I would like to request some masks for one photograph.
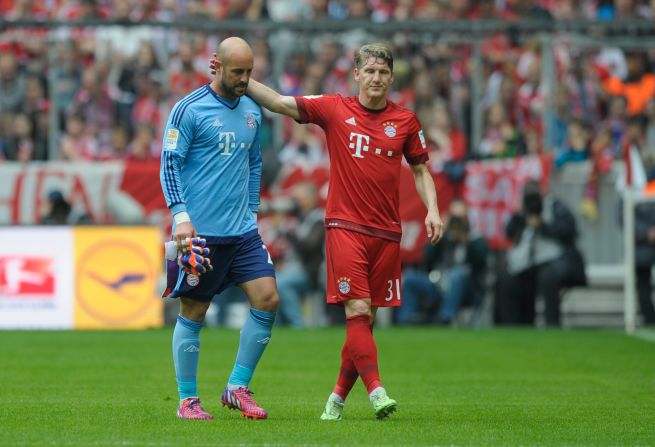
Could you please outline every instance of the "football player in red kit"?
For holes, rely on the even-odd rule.
[[[326,420],[339,420],[347,396],[358,376],[364,381],[377,418],[384,418],[396,409],[396,401],[389,397],[382,385],[378,368],[377,349],[371,326],[378,307],[398,307],[401,303],[401,276],[400,253],[401,227],[399,212],[399,183],[402,157],[411,165],[418,193],[427,209],[425,224],[430,242],[435,245],[442,236],[443,226],[438,210],[435,186],[426,164],[428,157],[423,131],[415,114],[387,99],[393,78],[393,55],[385,44],[362,45],[355,53],[354,79],[359,83],[359,96],[323,95],[300,97],[284,96],[251,79],[246,93],[266,109],[289,116],[302,123],[315,123],[325,130],[330,158],[330,178],[326,214],[327,302],[344,306],[346,317],[346,338],[341,355],[342,360],[338,379],[321,419]]]

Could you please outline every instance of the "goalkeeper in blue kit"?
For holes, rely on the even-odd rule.
[[[245,94],[253,67],[253,55],[250,46],[243,39],[232,37],[221,42],[218,49],[218,63],[215,77],[211,83],[196,90],[175,104],[170,114],[164,134],[160,179],[166,202],[174,218],[173,237],[181,256],[179,263],[168,262],[168,286],[164,295],[180,299],[180,309],[173,335],[173,357],[180,401],[176,416],[183,419],[214,419],[201,405],[197,389],[197,372],[200,348],[200,334],[207,310],[213,297],[231,285],[238,285],[246,294],[252,307],[242,329],[236,360],[221,398],[221,403],[231,409],[239,409],[246,418],[265,419],[269,414],[254,401],[249,385],[257,364],[269,341],[279,301],[273,264],[258,232],[256,214],[259,204],[262,163],[258,135],[261,122],[261,108]]]

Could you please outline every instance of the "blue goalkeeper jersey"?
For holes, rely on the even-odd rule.
[[[259,205],[260,183],[262,167],[261,150],[257,135],[261,124],[261,107],[247,95],[231,101],[216,94],[209,85],[204,85],[176,103],[171,112],[164,132],[160,171],[160,180],[167,204],[173,214],[184,211],[188,213],[198,234],[212,239],[239,236],[258,227],[252,212],[257,211]]]

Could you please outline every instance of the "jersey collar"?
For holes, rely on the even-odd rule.
[[[384,107],[380,109],[372,109],[368,108],[361,103],[358,97],[356,97],[356,101],[359,106],[360,107],[365,111],[371,113],[380,113],[384,111],[388,108],[389,104],[389,100],[387,99]]]
[[[233,110],[239,105],[241,97],[238,97],[234,100],[230,100],[219,95],[211,88],[209,84],[206,84],[205,87],[214,97],[215,99],[227,107]]]

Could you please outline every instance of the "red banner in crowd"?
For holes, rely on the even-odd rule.
[[[58,191],[72,204],[74,214],[88,216],[92,221],[101,223],[107,220],[108,201],[112,194],[120,190],[119,186],[124,172],[123,162],[87,163],[56,162],[52,163],[17,163],[5,162],[0,165],[0,224],[36,224],[40,222],[45,210],[48,195],[54,191]]]
[[[466,167],[466,178],[464,192],[465,199],[469,206],[469,215],[473,227],[483,234],[492,248],[505,248],[509,245],[504,235],[504,227],[512,212],[519,208],[522,188],[525,182],[532,179],[539,180],[543,188],[547,190],[552,164],[552,156],[531,156],[504,160],[491,160],[475,162],[469,162]]]
[[[168,235],[171,221],[160,186],[158,162],[138,163],[111,162],[107,163],[3,163],[0,167],[0,224],[39,224],[47,194],[58,189],[78,213],[88,215],[95,223],[114,223],[107,207],[113,194],[124,193],[132,197],[143,209],[145,222],[161,225]],[[492,247],[501,248],[508,246],[504,236],[504,226],[511,213],[519,206],[522,185],[529,179],[539,179],[546,188],[553,160],[548,155],[512,159],[471,162],[467,163],[465,182],[454,183],[443,173],[433,175],[437,190],[439,205],[443,217],[453,197],[463,196],[469,205],[473,226],[485,236]],[[414,180],[409,167],[402,167],[400,186],[400,208],[404,235],[401,244],[401,255],[404,262],[415,262],[420,260],[427,238],[424,221],[426,211],[416,191]],[[324,196],[328,179],[328,169],[323,167],[301,174],[292,175],[283,183],[285,191],[295,182],[308,179],[314,181]]]

